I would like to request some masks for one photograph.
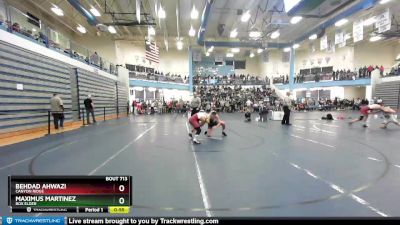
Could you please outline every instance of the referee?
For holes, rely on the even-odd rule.
[[[291,125],[289,121],[290,117],[290,111],[291,113],[290,107],[291,105],[290,92],[287,92],[286,97],[284,97],[283,102],[283,107],[284,115],[281,124],[284,125],[290,126]]]
[[[200,111],[201,101],[201,100],[197,95],[197,93],[194,93],[194,97],[191,102],[191,116],[192,116]]]

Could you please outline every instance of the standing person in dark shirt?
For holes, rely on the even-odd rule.
[[[87,118],[87,123],[90,124],[90,120],[89,116],[90,114],[92,115],[93,123],[96,123],[96,121],[94,113],[94,106],[93,102],[91,98],[91,95],[87,95],[89,96],[84,100],[84,102]]]

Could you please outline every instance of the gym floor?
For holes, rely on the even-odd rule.
[[[5,215],[10,214],[7,204],[7,175],[133,175],[133,205],[131,216],[255,216],[259,217],[308,216],[316,217],[335,216],[369,217],[400,216],[398,201],[400,197],[400,128],[392,124],[385,131],[379,128],[380,119],[372,119],[370,128],[363,128],[361,123],[348,126],[347,120],[323,121],[319,119],[327,113],[315,112],[307,113],[292,113],[292,126],[281,126],[279,121],[257,122],[254,113],[250,123],[245,123],[243,114],[222,114],[221,118],[226,121],[228,137],[222,137],[220,128],[215,131],[212,138],[201,135],[201,145],[192,145],[188,137],[186,119],[185,115],[138,116],[103,122],[77,130],[7,146],[0,148],[0,214]],[[355,118],[359,114],[350,112],[346,116]],[[333,113],[334,117],[340,113]]]

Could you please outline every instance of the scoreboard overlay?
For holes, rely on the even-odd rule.
[[[13,212],[34,213],[39,212],[58,213],[62,212],[69,213],[122,213],[129,211],[129,207],[132,206],[132,176],[9,176],[8,179],[8,204]]]

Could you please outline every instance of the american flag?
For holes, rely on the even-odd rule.
[[[146,59],[152,62],[159,63],[160,59],[159,54],[159,49],[154,42],[152,42],[148,40],[145,41],[146,55]]]

